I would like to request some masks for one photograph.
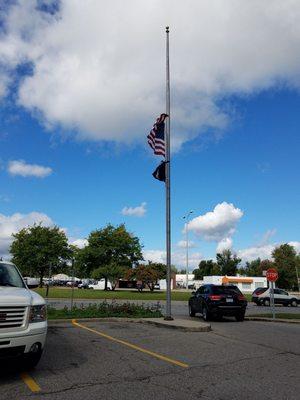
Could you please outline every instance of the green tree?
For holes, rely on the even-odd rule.
[[[110,281],[111,282],[112,290],[115,290],[116,287],[120,278],[123,278],[126,272],[125,268],[113,262],[110,263],[110,264],[97,268],[92,271],[92,278],[98,280],[102,278],[106,279],[106,281]]]
[[[49,274],[50,267],[53,274],[66,267],[67,260],[71,259],[71,251],[69,247],[67,238],[64,232],[57,226],[51,227],[46,227],[36,224],[28,228],[24,228],[17,233],[13,235],[14,239],[10,248],[10,252],[12,255],[12,260],[19,268],[23,275],[38,276],[40,280],[40,286],[42,286],[44,277]]]
[[[142,247],[138,238],[127,231],[124,224],[115,227],[109,223],[106,227],[91,232],[88,238],[88,245],[78,253],[77,260],[82,272],[87,277],[91,277],[92,271],[96,269],[98,274],[101,274],[101,267],[102,269],[102,275],[105,279],[105,289],[107,289],[107,282],[108,278],[107,269],[111,267],[116,271],[117,267],[126,270],[132,268],[139,260],[143,260],[142,251]]]
[[[150,291],[154,291],[155,285],[160,279],[166,278],[166,265],[161,263],[155,263],[149,262],[148,266],[143,264],[137,266],[131,270],[127,271],[127,279],[135,279],[138,281],[142,281],[144,285],[147,285]]]
[[[201,260],[199,264],[198,268],[193,271],[195,281],[196,280],[203,280],[203,277],[206,276],[219,275],[220,273],[220,269],[219,265],[212,260]]]
[[[296,269],[298,265],[298,259],[296,251],[294,247],[286,243],[279,246],[274,249],[272,253],[272,256],[274,260],[274,265],[278,272],[279,277],[276,283],[278,287],[289,289],[296,289],[298,285],[297,278],[297,274]]]
[[[221,274],[224,275],[235,276],[238,270],[238,266],[242,260],[239,258],[228,249],[229,250],[223,250],[223,252],[221,253],[217,253],[216,257],[217,259],[217,263],[220,269]]]
[[[260,258],[258,258],[254,260],[249,262],[248,260],[245,265],[245,266],[240,268],[238,272],[242,275],[247,276],[261,276],[262,274],[262,263]]]

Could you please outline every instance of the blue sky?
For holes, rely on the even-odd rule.
[[[11,49],[0,54],[2,69],[2,95],[0,115],[0,251],[6,255],[10,234],[32,222],[42,220],[47,224],[54,223],[65,229],[71,241],[86,238],[91,230],[102,227],[109,222],[116,224],[124,222],[128,229],[141,238],[147,259],[163,260],[165,233],[164,185],[150,175],[162,158],[153,155],[145,139],[157,115],[164,111],[164,34],[154,35],[151,43],[161,51],[154,75],[151,66],[146,67],[150,54],[145,54],[143,61],[137,52],[137,63],[147,69],[135,71],[126,58],[116,71],[116,76],[98,74],[98,67],[108,69],[112,61],[100,63],[94,71],[88,64],[77,63],[76,78],[69,79],[67,65],[71,71],[77,58],[95,56],[88,36],[89,47],[86,51],[75,39],[57,44],[54,40],[77,21],[67,2],[61,11],[59,24],[41,19],[41,11],[30,12],[35,2],[19,2],[6,16],[6,33],[1,37],[3,48]],[[238,42],[235,49],[241,53],[235,64],[230,61],[223,71],[221,62],[218,72],[210,72],[200,61],[197,81],[188,78],[194,71],[187,71],[174,54],[172,97],[173,112],[171,134],[173,138],[172,171],[172,225],[173,263],[184,267],[185,251],[178,243],[184,239],[182,216],[190,210],[194,211],[190,227],[191,265],[195,266],[202,258],[214,258],[216,249],[231,248],[245,260],[259,256],[267,257],[276,244],[292,241],[299,250],[300,203],[299,174],[300,167],[299,154],[300,100],[298,84],[299,59],[292,53],[285,66],[281,64],[276,48],[267,56],[274,61],[264,70],[258,55],[246,74],[240,64],[240,59],[254,54],[243,53],[242,43]],[[186,40],[202,41],[199,31],[183,38],[179,52],[183,51]],[[258,2],[250,18],[253,30],[259,21],[260,7]],[[23,160],[21,167],[31,171],[28,177],[12,168],[14,162]],[[138,208],[143,203],[141,216],[135,209],[131,215],[124,215],[124,207]],[[207,52],[208,63],[218,63],[207,48],[203,45],[202,52]],[[44,31],[50,47],[35,40]],[[110,37],[112,48],[118,49],[120,38]],[[272,20],[267,23],[271,37],[277,27]],[[17,27],[17,17],[21,12],[27,22]],[[38,171],[32,172],[33,165],[52,169]],[[31,33],[24,43],[22,34],[25,28]],[[228,13],[232,12],[232,26],[237,22],[229,2]],[[130,52],[132,36],[128,35],[126,43]],[[287,36],[287,44],[282,44],[284,52],[292,42]],[[33,19],[36,23],[36,31],[28,28]],[[225,58],[230,60],[230,50],[224,49]],[[146,27],[145,40],[151,33],[151,27]],[[12,51],[12,45],[17,37],[20,42]],[[225,45],[216,43],[216,53]],[[93,33],[93,16],[87,15],[90,20]],[[79,15],[82,10],[78,4],[75,8]],[[121,2],[115,8],[122,13]],[[203,84],[202,74],[207,78]]]

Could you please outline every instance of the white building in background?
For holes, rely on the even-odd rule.
[[[247,293],[252,293],[256,288],[261,287],[268,287],[268,285],[266,277],[256,277],[236,276],[204,276],[203,284],[214,284],[218,285],[227,284],[232,284],[237,286],[242,292]]]

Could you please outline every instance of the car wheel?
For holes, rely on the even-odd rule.
[[[263,304],[265,306],[270,306],[270,300],[268,299],[264,299]]]
[[[259,302],[256,303],[257,306],[261,306],[261,303]]]
[[[195,317],[195,312],[191,305],[189,305],[189,316],[191,317]]]
[[[210,317],[210,315],[206,306],[204,306],[202,312],[202,314],[204,321],[209,321]]]
[[[240,322],[244,321],[245,315],[245,313],[243,312],[241,313],[236,314],[235,319],[236,317],[236,321]]]
[[[22,363],[27,370],[33,369],[38,363],[39,362],[43,352],[42,350],[37,351],[39,352],[26,354],[23,357]]]
[[[297,307],[298,305],[298,303],[296,299],[292,299],[290,303],[291,306],[293,307]]]

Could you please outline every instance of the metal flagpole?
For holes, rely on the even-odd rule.
[[[173,320],[171,313],[171,231],[170,208],[170,77],[169,54],[169,27],[166,27],[166,114],[169,116],[166,120],[166,154],[165,158],[166,176],[165,184],[166,190],[166,245],[167,277],[167,286],[166,307],[166,311],[165,320]]]

